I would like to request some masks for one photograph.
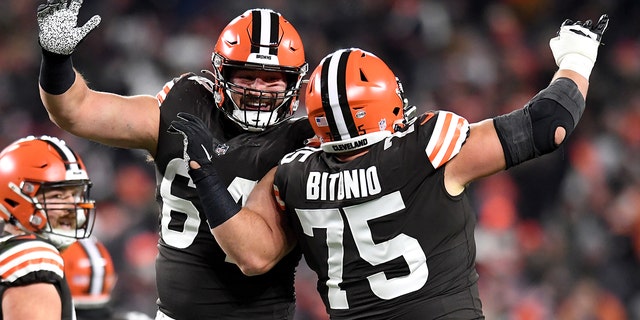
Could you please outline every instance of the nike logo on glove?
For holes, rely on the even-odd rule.
[[[201,144],[201,148],[202,148],[208,160],[211,161],[212,159],[212,157],[208,152],[205,146]]]

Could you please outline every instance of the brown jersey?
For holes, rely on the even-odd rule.
[[[201,117],[209,127],[217,143],[214,151],[217,155],[214,163],[224,184],[238,203],[243,204],[257,181],[276,165],[283,155],[303,146],[303,141],[311,137],[313,132],[306,118],[287,121],[261,132],[248,132],[237,129],[215,105],[210,81],[194,74],[186,74],[166,89],[166,97],[162,97],[159,138],[155,162],[157,171],[158,199],[161,205],[159,255],[156,261],[156,279],[159,297],[158,304],[162,312],[175,319],[290,319],[295,305],[294,282],[294,272],[300,258],[300,250],[294,250],[265,275],[246,277],[236,265],[230,262],[211,234],[194,185],[189,176],[183,156],[183,136],[169,133],[167,129],[178,113],[182,111]]]
[[[476,218],[466,194],[451,197],[444,188],[444,170],[446,163],[458,153],[468,134],[469,126],[466,120],[452,113],[440,111],[423,115],[403,132],[398,132],[370,147],[366,154],[347,162],[338,161],[335,156],[313,148],[305,148],[284,157],[276,173],[274,188],[298,236],[299,245],[308,264],[318,275],[318,290],[332,319],[426,319],[445,318],[468,319],[483,318],[477,287],[477,274],[474,261],[476,252],[473,232]]]

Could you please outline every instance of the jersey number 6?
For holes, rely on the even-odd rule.
[[[198,233],[199,227],[202,222],[200,213],[192,202],[184,198],[184,195],[176,194],[172,187],[176,184],[183,184],[183,188],[191,189],[195,190],[195,186],[189,176],[187,167],[182,159],[174,159],[169,162],[160,186],[160,191],[163,201],[161,221],[161,235],[164,242],[169,245],[176,248],[183,249],[189,247],[194,241]],[[238,177],[236,177],[231,183],[227,189],[234,199],[244,204],[251,191],[258,182]],[[182,188],[174,188],[178,190]]]

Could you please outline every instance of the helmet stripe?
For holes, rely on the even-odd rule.
[[[278,47],[276,44],[278,43],[279,25],[279,18],[278,14],[270,10],[259,9],[252,12],[252,42],[259,44],[256,46],[252,46],[251,51],[253,53],[274,55],[278,55]]]
[[[88,294],[93,295],[99,295],[103,293],[104,287],[104,279],[106,272],[104,259],[96,244],[92,241],[78,241],[78,242],[86,253],[90,263],[91,270],[91,274]]]
[[[79,165],[76,155],[64,142],[58,139],[50,139],[45,136],[39,137],[39,139],[48,143],[55,149],[62,159],[65,165],[67,172],[71,171],[76,172],[82,170]]]
[[[333,139],[337,141],[348,139],[359,135],[348,103],[346,85],[346,67],[349,56],[352,51],[348,50],[339,50],[329,57],[329,61],[324,61],[322,68],[321,90],[323,107],[332,133]]]
[[[51,146],[60,156],[64,165],[66,173],[66,180],[88,180],[89,178],[86,171],[80,165],[80,159],[73,150],[71,150],[64,141],[54,137],[46,136],[41,136],[36,139],[45,142]]]
[[[270,40],[268,43],[273,45],[270,46],[269,53],[273,55],[278,55],[278,46],[276,45],[279,41],[279,34],[280,28],[279,24],[280,20],[278,15],[274,12],[270,12],[269,14],[271,23],[270,24],[270,28],[266,30],[270,30]]]

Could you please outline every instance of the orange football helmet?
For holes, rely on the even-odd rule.
[[[245,130],[254,131],[261,131],[271,126],[279,123],[291,117],[298,107],[299,102],[298,98],[302,79],[308,71],[303,45],[300,36],[296,30],[281,14],[269,9],[251,9],[238,16],[227,25],[221,33],[216,43],[212,57],[214,84],[214,96],[217,106],[233,121]],[[239,69],[270,71],[280,73],[285,75],[287,86],[284,91],[264,91],[233,84],[229,81],[234,71]],[[269,106],[268,110],[253,110],[245,108],[242,103],[238,104],[233,101],[231,95],[238,95],[244,98],[250,95],[254,105]]]
[[[369,146],[387,137],[407,124],[415,111],[415,107],[409,107],[399,80],[385,63],[373,54],[358,48],[338,50],[324,58],[311,75],[306,93],[305,100],[309,120],[316,135],[321,140],[321,147],[325,152],[334,153],[349,152]]]
[[[75,242],[67,248],[63,250],[61,254],[64,261],[64,271],[65,277],[70,289],[75,307],[81,309],[97,308],[106,305],[110,300],[112,291],[116,283],[117,277],[111,256],[105,246],[95,238],[86,238]]]
[[[57,138],[46,136],[35,137],[30,136],[14,142],[0,152],[0,218],[26,232],[35,233],[47,238],[60,248],[66,247],[77,239],[88,237],[91,233],[95,219],[94,201],[89,198],[91,183],[84,164],[75,152],[67,146],[65,142]]]

